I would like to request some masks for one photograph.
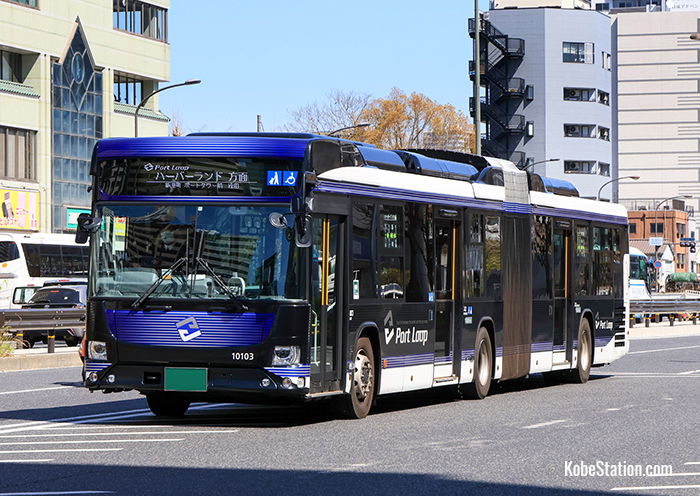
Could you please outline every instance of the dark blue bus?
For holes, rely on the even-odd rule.
[[[183,416],[192,401],[254,403],[329,400],[347,417],[363,418],[379,395],[435,387],[451,387],[478,398],[485,397],[492,382],[541,372],[552,378],[586,382],[591,366],[606,364],[627,352],[625,287],[626,213],[623,207],[580,198],[572,185],[518,170],[510,162],[465,154],[430,150],[382,150],[370,145],[310,134],[222,133],[172,137],[103,139],[97,143],[92,161],[92,213],[80,215],[77,239],[91,245],[86,341],[85,384],[89,389],[110,392],[136,390],[144,394],[155,415]]]

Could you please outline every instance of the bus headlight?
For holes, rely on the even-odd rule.
[[[300,361],[301,351],[299,346],[275,346],[273,354],[272,366],[284,366],[297,365]]]
[[[107,361],[107,347],[105,342],[94,341],[90,341],[88,345],[88,358],[95,360],[100,360]]]

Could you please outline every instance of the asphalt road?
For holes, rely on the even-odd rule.
[[[334,420],[324,406],[287,408],[196,404],[183,420],[159,421],[148,412],[145,400],[136,393],[92,394],[79,387],[78,368],[1,373],[0,378],[0,495],[21,494],[216,495],[282,494],[287,495],[382,494],[386,495],[539,494],[590,495],[602,493],[700,495],[700,336],[634,340],[630,354],[610,366],[594,370],[589,384],[545,386],[540,375],[502,384],[484,401],[461,401],[446,392],[400,395],[381,400],[374,414],[361,421]],[[670,465],[674,475],[646,476],[635,474],[637,463],[644,472],[647,465]],[[594,475],[580,475],[592,463]],[[615,476],[620,469],[631,473]]]

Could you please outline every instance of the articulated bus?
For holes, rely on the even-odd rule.
[[[75,235],[67,234],[33,233],[0,233],[0,308],[20,308],[20,303],[13,302],[14,289],[23,287],[22,302],[26,302],[32,294],[33,288],[38,288],[48,281],[53,281],[59,278],[70,280],[87,277],[89,261],[89,248],[75,243]]]
[[[451,388],[481,399],[495,382],[543,372],[548,379],[587,382],[591,367],[605,365],[628,351],[626,278],[628,270],[627,214],[623,206],[582,199],[571,184],[522,171],[507,161],[459,153],[429,150],[383,150],[367,144],[308,134],[223,133],[169,137],[104,139],[98,142],[93,156],[93,205],[91,214],[80,214],[77,238],[91,243],[86,341],[85,385],[91,390],[142,392],[155,415],[183,416],[192,401],[261,403],[326,400],[351,419],[365,417],[378,396],[428,388]]]

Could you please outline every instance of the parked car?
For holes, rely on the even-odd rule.
[[[34,309],[49,308],[53,309],[68,308],[85,308],[87,299],[87,286],[83,284],[78,284],[69,286],[47,286],[37,289],[26,304],[21,307],[24,309]],[[63,339],[68,346],[75,346],[81,341],[84,334],[84,328],[78,328],[76,329],[60,329],[55,331],[55,335],[56,339]],[[48,338],[49,330],[24,330],[24,340],[27,346],[32,347],[36,342],[41,341],[46,342]]]

